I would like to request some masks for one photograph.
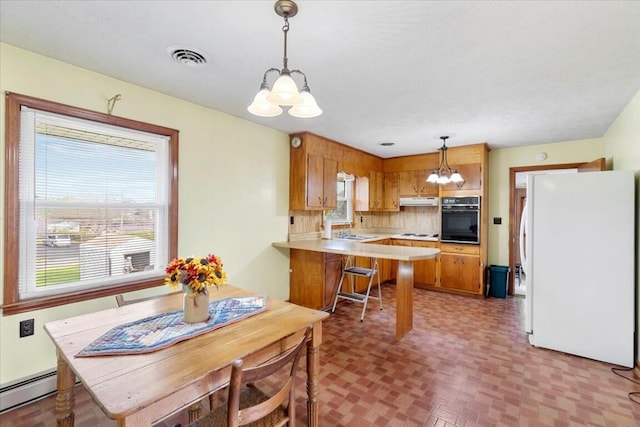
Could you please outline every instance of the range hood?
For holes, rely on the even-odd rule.
[[[399,206],[438,206],[438,197],[403,197],[399,199]]]

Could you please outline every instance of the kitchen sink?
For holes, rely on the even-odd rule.
[[[373,239],[377,237],[378,236],[370,235],[362,235],[350,234],[352,235],[347,235],[337,236],[338,239],[355,240],[364,240]]]

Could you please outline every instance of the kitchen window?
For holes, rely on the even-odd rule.
[[[7,98],[6,167],[5,203],[7,208],[5,235],[4,294],[3,313],[10,314],[53,306],[155,286],[161,283],[166,263],[176,253],[177,205],[177,131],[10,93]]]
[[[348,224],[352,222],[353,216],[353,199],[354,177],[344,172],[339,172],[337,175],[337,179],[336,183],[337,187],[337,209],[329,211],[324,211],[324,222],[329,221],[333,224]]]

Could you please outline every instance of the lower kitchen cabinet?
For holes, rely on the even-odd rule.
[[[326,310],[330,309],[334,301],[342,271],[342,255],[290,249],[290,289],[289,302],[318,310]]]
[[[440,287],[444,289],[458,291],[468,294],[475,294],[479,296],[483,295],[481,279],[481,264],[478,246],[466,245],[442,244],[440,258]]]
[[[429,259],[414,262],[414,286],[420,288],[427,288],[436,286],[437,280],[437,267],[438,257]],[[413,241],[413,247],[418,247],[437,248],[437,242],[420,241]]]
[[[430,259],[422,260],[418,261],[414,261],[414,287],[425,289],[431,289],[437,285],[437,273],[438,257]],[[438,248],[438,242],[412,240],[394,239],[392,245],[417,247]],[[393,274],[395,278],[395,268],[397,268],[397,262],[395,262]]]
[[[380,277],[380,282],[383,283],[388,281],[392,279],[392,267],[394,260],[378,258],[378,269]],[[375,244],[387,245],[391,244],[391,239],[384,239],[376,241],[370,243]]]

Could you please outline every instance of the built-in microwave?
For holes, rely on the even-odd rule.
[[[464,197],[442,197],[441,202],[441,227],[440,238],[441,242],[476,244],[480,244],[480,196],[466,196]]]

